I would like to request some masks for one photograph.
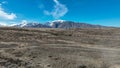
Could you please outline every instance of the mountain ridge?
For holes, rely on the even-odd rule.
[[[13,27],[26,28],[62,28],[66,29],[75,28],[106,28],[107,26],[96,25],[85,23],[76,22],[63,20],[53,20],[55,21],[51,21],[47,22],[44,24],[33,22],[29,23],[28,21],[27,23],[25,22],[18,24],[12,26],[12,25],[8,27]],[[1,24],[1,26],[2,26],[2,25]]]

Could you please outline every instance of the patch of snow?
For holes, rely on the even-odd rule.
[[[55,20],[51,22],[57,22],[62,23],[66,20]]]

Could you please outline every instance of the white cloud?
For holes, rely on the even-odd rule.
[[[2,27],[7,26],[7,27],[11,26],[20,25],[20,27],[26,26],[25,25],[29,22],[26,20],[22,20],[19,22],[13,21],[9,21],[5,20],[7,21],[1,21],[0,19],[0,27]]]
[[[4,11],[4,10],[1,6],[3,4],[0,4],[0,17],[2,19],[9,20],[13,20],[17,17],[16,14],[12,13],[8,13]]]
[[[0,27],[3,26],[1,27],[8,26],[12,26],[16,24],[18,22],[10,21],[0,21]]]
[[[15,15],[17,14],[11,13],[6,12],[2,6],[3,5],[9,3],[6,1],[2,1],[4,2],[0,2],[0,26],[9,26],[14,23],[16,22],[13,22],[17,16]]]
[[[62,4],[57,0],[53,0],[55,4],[54,9],[50,12],[45,10],[44,13],[47,15],[51,15],[56,19],[58,19],[63,16],[68,12],[68,8],[63,4]]]
[[[29,22],[27,20],[23,20],[22,19],[21,24],[27,24]]]
[[[0,26],[6,26],[8,25],[4,22],[0,22]]]

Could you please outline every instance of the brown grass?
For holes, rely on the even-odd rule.
[[[119,46],[120,42],[120,29],[116,28],[95,29],[71,29],[67,30],[61,29],[51,29],[43,28],[37,29],[28,28],[30,29],[24,28],[0,28],[0,68],[120,68],[120,50]]]

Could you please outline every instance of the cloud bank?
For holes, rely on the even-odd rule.
[[[50,12],[46,10],[43,12],[47,15],[52,15],[55,19],[59,19],[59,18],[64,16],[68,11],[68,8],[63,4],[62,4],[57,0],[53,0],[54,4],[55,2],[54,9]]]

